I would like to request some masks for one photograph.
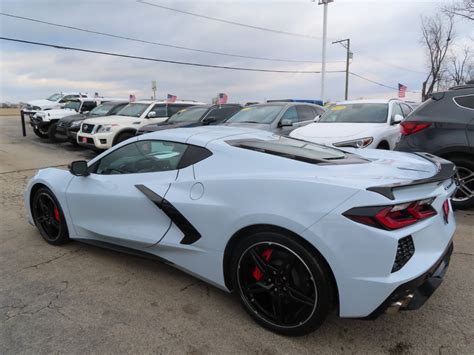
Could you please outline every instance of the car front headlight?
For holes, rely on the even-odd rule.
[[[79,127],[82,123],[82,121],[73,121],[70,126],[71,127]]]
[[[333,145],[337,147],[347,147],[360,148],[364,148],[371,144],[373,141],[373,137],[366,137],[359,139],[346,141],[334,143]]]
[[[104,133],[109,132],[111,131],[113,127],[118,126],[115,124],[106,124],[98,127],[97,132],[98,133]]]

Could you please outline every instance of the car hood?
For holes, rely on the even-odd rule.
[[[57,107],[60,105],[56,102],[51,101],[44,99],[38,99],[40,100],[36,100],[28,101],[27,104],[31,106],[37,106],[42,108]]]
[[[142,127],[140,130],[146,132],[151,132],[163,130],[176,128],[191,127],[201,125],[200,122],[177,122],[173,123],[163,122],[161,123],[149,124]]]
[[[83,120],[87,118],[88,116],[84,114],[78,113],[80,114],[76,114],[65,117],[62,118],[61,121],[66,122],[71,122],[79,120]]]
[[[118,116],[114,115],[112,116],[93,118],[87,118],[87,123],[96,125],[99,124],[103,125],[106,124],[133,125],[138,125],[143,124],[144,119],[136,118],[138,117],[122,116]]]
[[[356,139],[359,138],[363,138],[367,136],[371,136],[372,132],[380,129],[385,126],[383,123],[313,123],[297,129],[292,132],[291,136],[303,139],[316,139],[320,138],[326,140],[332,138],[338,140],[342,140],[352,138]]]
[[[245,127],[264,130],[269,130],[270,126],[270,124],[253,123],[249,123],[231,122],[227,122],[223,124],[223,125],[235,127]]]

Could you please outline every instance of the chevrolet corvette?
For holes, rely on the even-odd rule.
[[[430,154],[332,148],[249,128],[209,126],[166,130],[130,138],[89,161],[73,161],[68,169],[48,168],[40,170],[28,184],[24,196],[30,222],[48,243],[58,245],[74,240],[154,258],[168,263],[239,297],[243,307],[257,323],[277,333],[288,335],[307,334],[320,326],[329,312],[335,312],[341,317],[372,319],[383,313],[419,309],[440,284],[449,264],[455,222],[449,199],[455,190],[453,164]]]

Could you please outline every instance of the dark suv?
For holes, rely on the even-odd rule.
[[[434,93],[431,97],[409,115],[400,125],[402,136],[395,150],[411,152],[428,152],[452,161],[457,165],[458,188],[452,200],[454,206],[461,209],[474,206],[474,82],[461,86],[453,87],[447,91]]]
[[[117,113],[129,103],[128,101],[108,101],[110,102],[105,102],[86,113],[79,113],[75,115],[68,116],[60,119],[57,125],[55,133],[55,138],[59,140],[66,140],[76,145],[77,145],[77,134],[83,121],[88,118],[93,118],[109,116],[114,115]]]
[[[137,132],[138,135],[155,131],[183,127],[192,127],[196,126],[220,124],[242,109],[242,106],[238,104],[224,104],[220,105],[200,105],[182,109],[173,115],[167,120],[164,122],[146,125],[140,128]]]

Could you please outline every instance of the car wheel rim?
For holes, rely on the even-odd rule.
[[[310,319],[316,310],[317,302],[317,287],[313,276],[310,270],[303,260],[292,250],[278,243],[262,242],[253,245],[243,252],[238,262],[238,285],[242,299],[251,311],[264,321],[274,326],[285,328],[292,328],[303,325]]]
[[[463,202],[468,200],[474,196],[474,172],[469,169],[465,167],[457,167],[456,173],[457,189],[452,199],[453,201],[458,202]]]
[[[45,193],[41,193],[35,200],[34,211],[34,219],[36,224],[47,238],[48,240],[53,241],[60,237],[61,231],[61,215],[58,207],[55,202],[49,194]]]

